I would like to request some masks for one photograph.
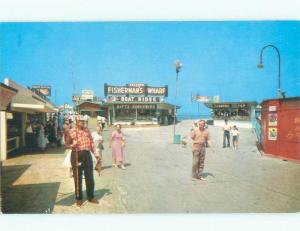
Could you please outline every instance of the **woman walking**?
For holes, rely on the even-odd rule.
[[[109,148],[112,148],[112,153],[113,167],[119,167],[122,169],[126,169],[124,165],[124,154],[123,150],[125,146],[125,140],[124,135],[121,130],[121,126],[119,123],[116,127],[115,131],[113,132],[111,137],[110,139]]]

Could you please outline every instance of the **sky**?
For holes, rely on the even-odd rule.
[[[160,86],[169,85],[169,95],[165,102],[175,103],[181,107],[179,114],[183,115],[208,114],[209,110],[202,104],[198,107],[197,103],[191,101],[191,94],[198,94],[202,96],[219,96],[221,102],[236,101],[255,101],[260,102],[265,99],[276,98],[278,85],[278,57],[274,49],[268,48],[264,50],[263,57],[264,69],[257,69],[261,48],[269,44],[275,45],[279,49],[281,57],[281,91],[285,92],[287,97],[299,96],[300,88],[300,21],[198,21],[166,22],[96,22],[52,23],[0,23],[0,81],[9,78],[25,86],[38,85],[52,85],[51,101],[59,105],[66,103],[72,104],[71,97],[74,91],[79,93],[84,89],[92,89],[97,96],[104,97],[104,83],[122,86],[128,83],[145,83],[151,86]],[[183,65],[179,75],[177,100],[175,98],[176,75],[174,61],[179,59]]]

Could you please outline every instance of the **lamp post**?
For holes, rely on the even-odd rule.
[[[174,144],[175,142],[175,131],[176,119],[176,115],[177,107],[176,109],[177,99],[178,83],[178,75],[182,66],[182,62],[181,64],[180,60],[176,60],[175,62],[176,74],[176,91],[175,98],[174,113],[174,125],[173,134]]]
[[[260,63],[256,66],[261,69],[264,68],[263,59],[263,52],[266,48],[270,47],[274,49],[277,53],[278,57],[278,98],[281,98],[282,94],[281,96],[280,83],[280,79],[281,65],[281,61],[279,49],[275,46],[270,44],[271,45],[267,45],[262,48],[260,54]]]

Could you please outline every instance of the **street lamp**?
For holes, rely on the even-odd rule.
[[[278,57],[278,98],[281,98],[280,81],[281,64],[281,62],[279,50],[276,46],[272,45],[266,45],[268,46],[264,46],[261,50],[260,55],[260,63],[256,66],[261,69],[265,67],[264,66],[262,58],[263,52],[266,48],[270,47],[276,50]]]
[[[174,113],[174,124],[173,135],[174,143],[176,143],[175,134],[176,117],[176,113],[177,109],[176,111],[177,107],[176,109],[177,99],[178,83],[178,75],[181,69],[182,65],[183,64],[179,61],[181,60],[177,60],[175,61],[176,75],[176,91],[175,98]]]

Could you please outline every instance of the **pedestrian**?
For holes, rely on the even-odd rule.
[[[93,166],[93,162],[92,158],[91,153],[96,156],[95,149],[94,150],[93,140],[90,131],[84,125],[84,119],[82,115],[76,116],[76,127],[71,129],[68,133],[66,139],[66,147],[70,148],[72,149],[71,156],[71,162],[75,187],[76,204],[79,208],[82,204],[82,173],[84,172],[86,187],[87,197],[88,201],[95,204],[100,203],[94,197],[94,185]]]
[[[37,143],[39,149],[43,152],[44,152],[48,142],[48,140],[45,135],[45,132],[44,125],[41,123],[40,122],[38,130]]]
[[[205,143],[207,142],[212,151],[215,152],[212,146],[210,139],[210,135],[209,131],[205,128],[205,121],[201,119],[198,123],[198,128],[195,129],[191,131],[190,136],[193,142],[192,150],[193,154],[192,176],[192,180],[193,179],[205,180],[205,179],[202,175],[204,167],[205,156],[206,150]]]
[[[70,120],[66,119],[68,120],[65,120],[62,130],[62,141],[65,146],[65,154],[66,156],[64,162],[65,166],[68,167],[69,171],[69,176],[72,177],[73,177],[73,172],[71,162],[71,154],[72,150],[66,144],[66,142],[67,136],[71,128],[72,128],[70,124]]]
[[[88,121],[90,117],[88,117],[90,116],[86,114],[82,117],[84,118],[84,122],[85,122],[84,126],[88,128]]]
[[[106,118],[103,116],[101,117],[101,121],[102,129],[106,128],[105,127],[106,121]]]
[[[125,145],[125,139],[124,135],[121,130],[121,126],[119,123],[116,127],[115,131],[112,134],[110,139],[109,148],[112,148],[112,155],[113,167],[119,167],[124,170],[125,169],[126,169],[124,165],[124,150],[123,152]]]
[[[99,126],[97,126],[96,129],[96,131],[92,132],[92,136],[96,153],[97,157],[98,156],[96,164],[95,169],[98,173],[100,175],[102,164],[102,150],[104,150],[103,143],[104,141],[102,135],[102,128]]]
[[[239,131],[236,125],[233,126],[232,135],[232,142],[234,150],[237,150],[238,146],[238,140],[240,132]]]
[[[56,137],[55,133],[56,133],[55,129],[55,125],[52,119],[51,118],[48,122],[47,126],[48,136],[48,141],[49,139],[50,146],[55,146],[56,141]]]
[[[232,126],[228,125],[228,120],[225,120],[225,125],[223,127],[223,148],[228,147],[230,147],[230,133],[231,127]],[[227,146],[226,143],[226,139],[227,141]]]
[[[32,127],[30,120],[27,120],[25,124],[25,139],[27,150],[28,151],[33,151],[34,141],[34,135]]]

